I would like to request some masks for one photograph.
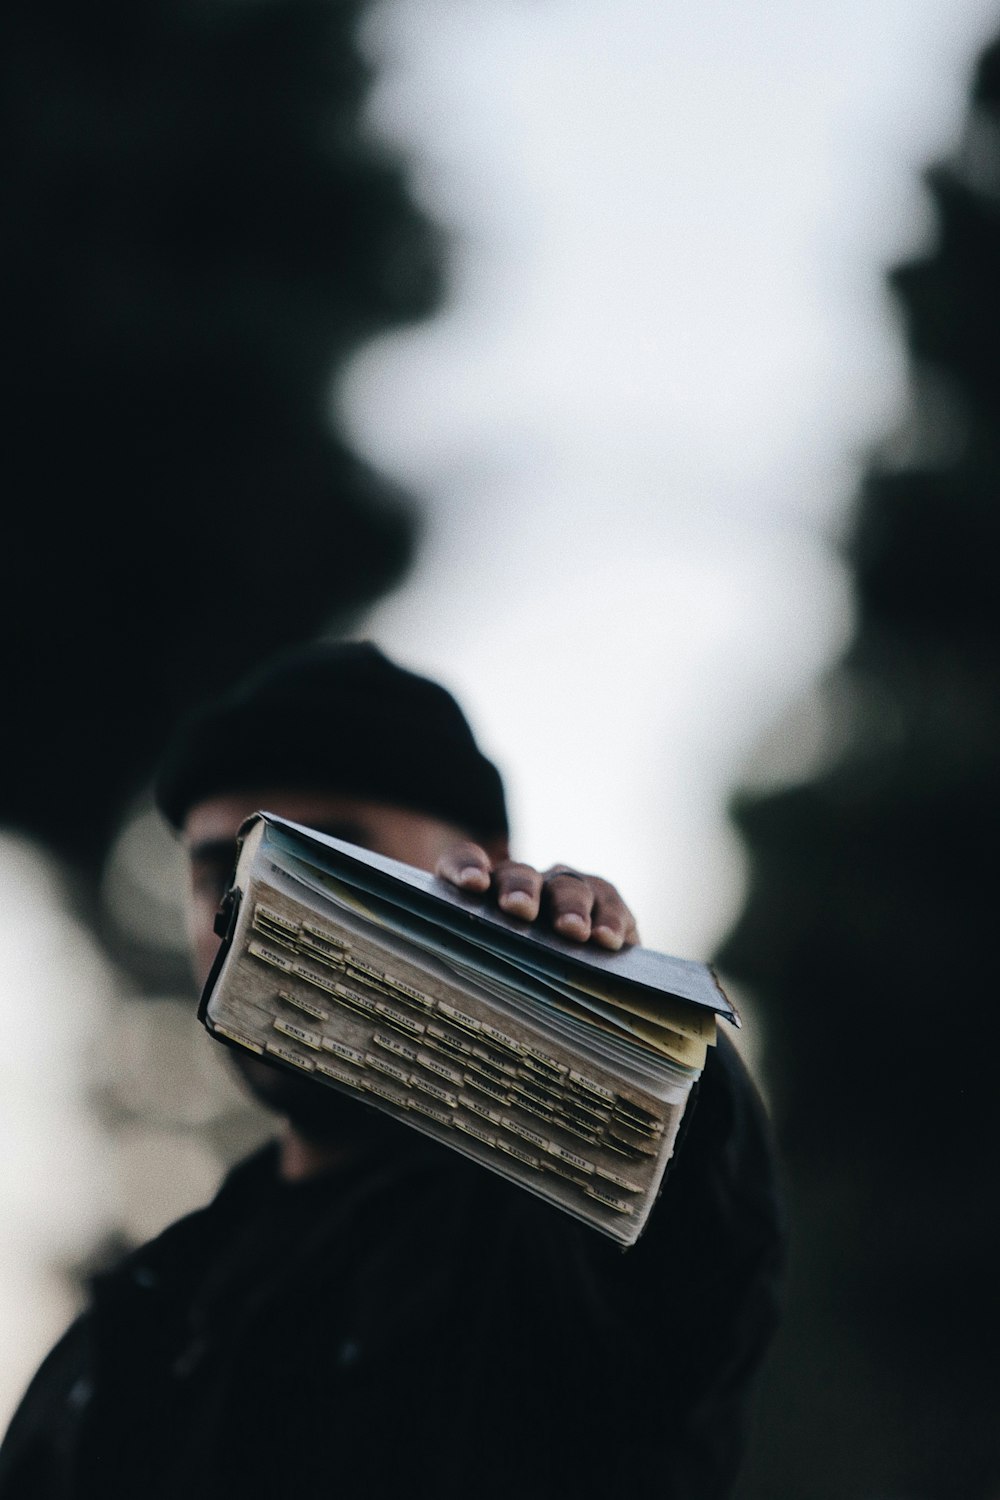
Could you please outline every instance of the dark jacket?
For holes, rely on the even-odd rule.
[[[40,1368],[0,1449],[0,1500],[199,1500],[468,1495],[480,1500],[587,1500],[620,1492],[672,1500],[717,1500],[730,1494],[745,1439],[752,1381],[775,1324],[783,1241],[771,1153],[760,1103],[733,1050],[723,1041],[707,1067],[674,1165],[642,1239],[628,1251],[525,1192],[408,1130],[346,1170],[293,1186],[278,1179],[273,1146],[236,1168],[209,1207],[178,1222],[94,1284],[91,1304]]]

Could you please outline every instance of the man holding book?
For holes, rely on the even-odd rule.
[[[460,1492],[486,1500],[605,1496],[614,1489],[672,1500],[720,1500],[731,1493],[745,1441],[752,1384],[775,1323],[783,1241],[767,1130],[756,1094],[732,1047],[712,1049],[661,1197],[639,1242],[626,1253],[549,1204],[341,1093],[247,1055],[238,1062],[249,1087],[283,1119],[278,1141],[231,1172],[217,1199],[96,1280],[91,1306],[45,1362],[14,1421],[0,1459],[0,1500],[150,1497],[416,1496]],[[371,646],[350,644],[287,653],[183,726],[166,754],[157,786],[160,806],[186,842],[191,868],[190,932],[196,975],[203,982],[217,950],[214,915],[232,873],[237,829],[259,807],[439,874],[465,892],[491,892],[506,914],[611,951],[638,940],[632,915],[609,883],[559,866],[544,874],[510,859],[503,787],[454,700],[443,688],[396,666]]]

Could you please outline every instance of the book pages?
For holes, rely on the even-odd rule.
[[[481,927],[471,943],[452,921],[437,926],[426,902],[416,911],[406,890],[400,903],[384,868],[375,882],[353,880],[356,851],[332,874],[305,830],[261,814],[246,829],[229,905],[231,921],[223,952],[203,995],[201,1017],[214,1036],[379,1108],[479,1162],[627,1246],[638,1237],[660,1189],[687,1103],[714,1034],[715,1010],[667,994],[661,1011],[644,990],[635,1005],[619,1003],[626,980],[577,987],[545,961],[522,967],[505,941],[496,952],[484,945]],[[531,938],[531,955],[545,946]]]

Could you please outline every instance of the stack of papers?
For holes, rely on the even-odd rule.
[[[244,824],[234,883],[224,906],[224,944],[202,999],[200,1016],[213,1036],[352,1095],[453,1147],[626,1245],[634,1244],[658,1195],[690,1094],[716,1036],[716,1016],[736,1017],[709,967],[633,946],[616,953],[571,943],[501,913],[488,897],[471,897],[422,871],[264,812]]]

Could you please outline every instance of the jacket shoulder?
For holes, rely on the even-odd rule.
[[[89,1353],[90,1343],[89,1314],[80,1315],[46,1357],[33,1378],[14,1415],[0,1449],[0,1498],[7,1500],[55,1500],[70,1494],[72,1458],[81,1419],[92,1394]]]

